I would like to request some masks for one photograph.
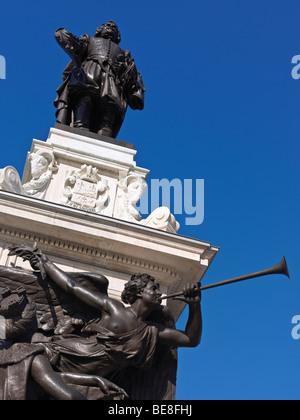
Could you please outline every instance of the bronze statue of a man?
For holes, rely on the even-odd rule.
[[[56,115],[57,122],[115,138],[119,131],[123,122],[128,105],[133,109],[143,110],[144,106],[144,87],[141,75],[137,70],[133,59],[129,51],[122,49],[119,45],[121,37],[117,26],[112,20],[98,27],[94,36],[84,35],[79,38],[64,29],[58,29],[55,33],[55,39],[72,60],[63,72],[63,84],[57,90],[58,95],[54,103],[57,108]]]

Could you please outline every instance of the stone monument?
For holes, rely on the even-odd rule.
[[[47,140],[34,139],[26,160],[22,179],[12,165],[0,170],[0,336],[1,340],[0,363],[0,399],[175,399],[177,347],[191,347],[199,344],[201,333],[200,288],[192,284],[201,281],[219,249],[210,243],[178,235],[179,224],[168,208],[159,208],[144,220],[136,206],[147,187],[148,169],[137,166],[134,144],[115,139],[124,117],[127,105],[140,110],[144,105],[144,85],[129,52],[119,48],[120,34],[113,21],[99,27],[93,38],[87,35],[79,39],[63,29],[56,31],[56,38],[72,60],[64,74],[64,84],[58,91],[56,125],[50,129]],[[185,333],[176,330],[175,324],[187,303],[190,309],[190,320]],[[181,300],[163,300],[163,295],[183,291]]]

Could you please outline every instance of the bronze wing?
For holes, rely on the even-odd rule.
[[[19,268],[0,266],[0,288],[7,288],[11,291],[16,291],[18,288],[23,287],[30,302],[35,304],[37,327],[36,332],[48,336],[79,332],[83,326],[93,318],[99,318],[101,314],[95,312],[87,305],[73,297],[61,289],[49,278],[39,265],[40,271],[32,271]],[[107,294],[108,280],[103,276],[96,273],[79,272],[75,273],[67,273],[77,282],[94,291]],[[10,255],[18,255],[25,259],[30,259],[30,248],[25,246],[27,254],[20,255],[18,252],[21,248],[15,248],[11,249]]]

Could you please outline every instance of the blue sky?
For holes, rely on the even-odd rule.
[[[202,282],[206,284],[274,266],[285,254],[292,280],[279,276],[269,276],[203,292],[203,314],[204,326],[202,344],[196,349],[184,349],[179,352],[177,399],[298,399],[300,395],[300,341],[292,338],[292,317],[300,314],[299,249],[299,137],[300,81],[292,78],[292,57],[300,54],[299,2],[295,0],[188,0],[184,2],[173,0],[142,2],[134,0],[122,1],[60,1],[34,2],[7,2],[1,6],[0,53],[7,60],[6,80],[0,80],[1,155],[0,167],[12,165],[22,174],[26,156],[33,138],[46,140],[50,128],[55,122],[53,102],[67,58],[54,40],[53,33],[58,27],[64,27],[79,36],[85,33],[93,34],[98,26],[111,19],[117,23],[122,35],[121,47],[130,50],[143,77],[147,91],[145,108],[143,112],[129,110],[118,138],[135,144],[137,165],[151,170],[149,179],[205,179],[205,215],[203,223],[197,226],[185,225],[185,214],[176,216],[181,225],[178,234],[210,242],[221,249]],[[187,315],[186,310],[178,323],[178,328],[184,328]]]

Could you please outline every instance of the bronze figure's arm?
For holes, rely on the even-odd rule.
[[[187,284],[183,290],[184,298],[179,300],[186,302],[189,306],[189,315],[185,330],[186,331],[176,330],[177,329],[164,328],[159,331],[159,340],[161,344],[173,347],[194,347],[198,346],[201,340],[202,330],[201,296],[201,292],[199,284],[193,285]]]
[[[77,68],[80,68],[82,62],[82,58],[87,48],[87,35],[83,36],[84,37],[79,38],[71,33],[65,29],[60,28],[55,31],[55,38],[57,42],[60,46],[67,54],[71,59]]]
[[[83,302],[96,309],[102,312],[109,312],[112,301],[108,296],[99,292],[97,293],[91,291],[87,288],[82,286],[74,279],[50,261],[47,256],[42,253],[39,253],[38,257],[42,263],[45,271],[48,276],[62,289],[68,293],[74,296]]]
[[[121,388],[105,378],[99,376],[86,374],[76,373],[60,373],[62,380],[69,385],[78,385],[90,387],[96,387],[100,389],[104,394],[106,396],[114,397],[119,396],[129,398],[129,397],[125,390]]]

